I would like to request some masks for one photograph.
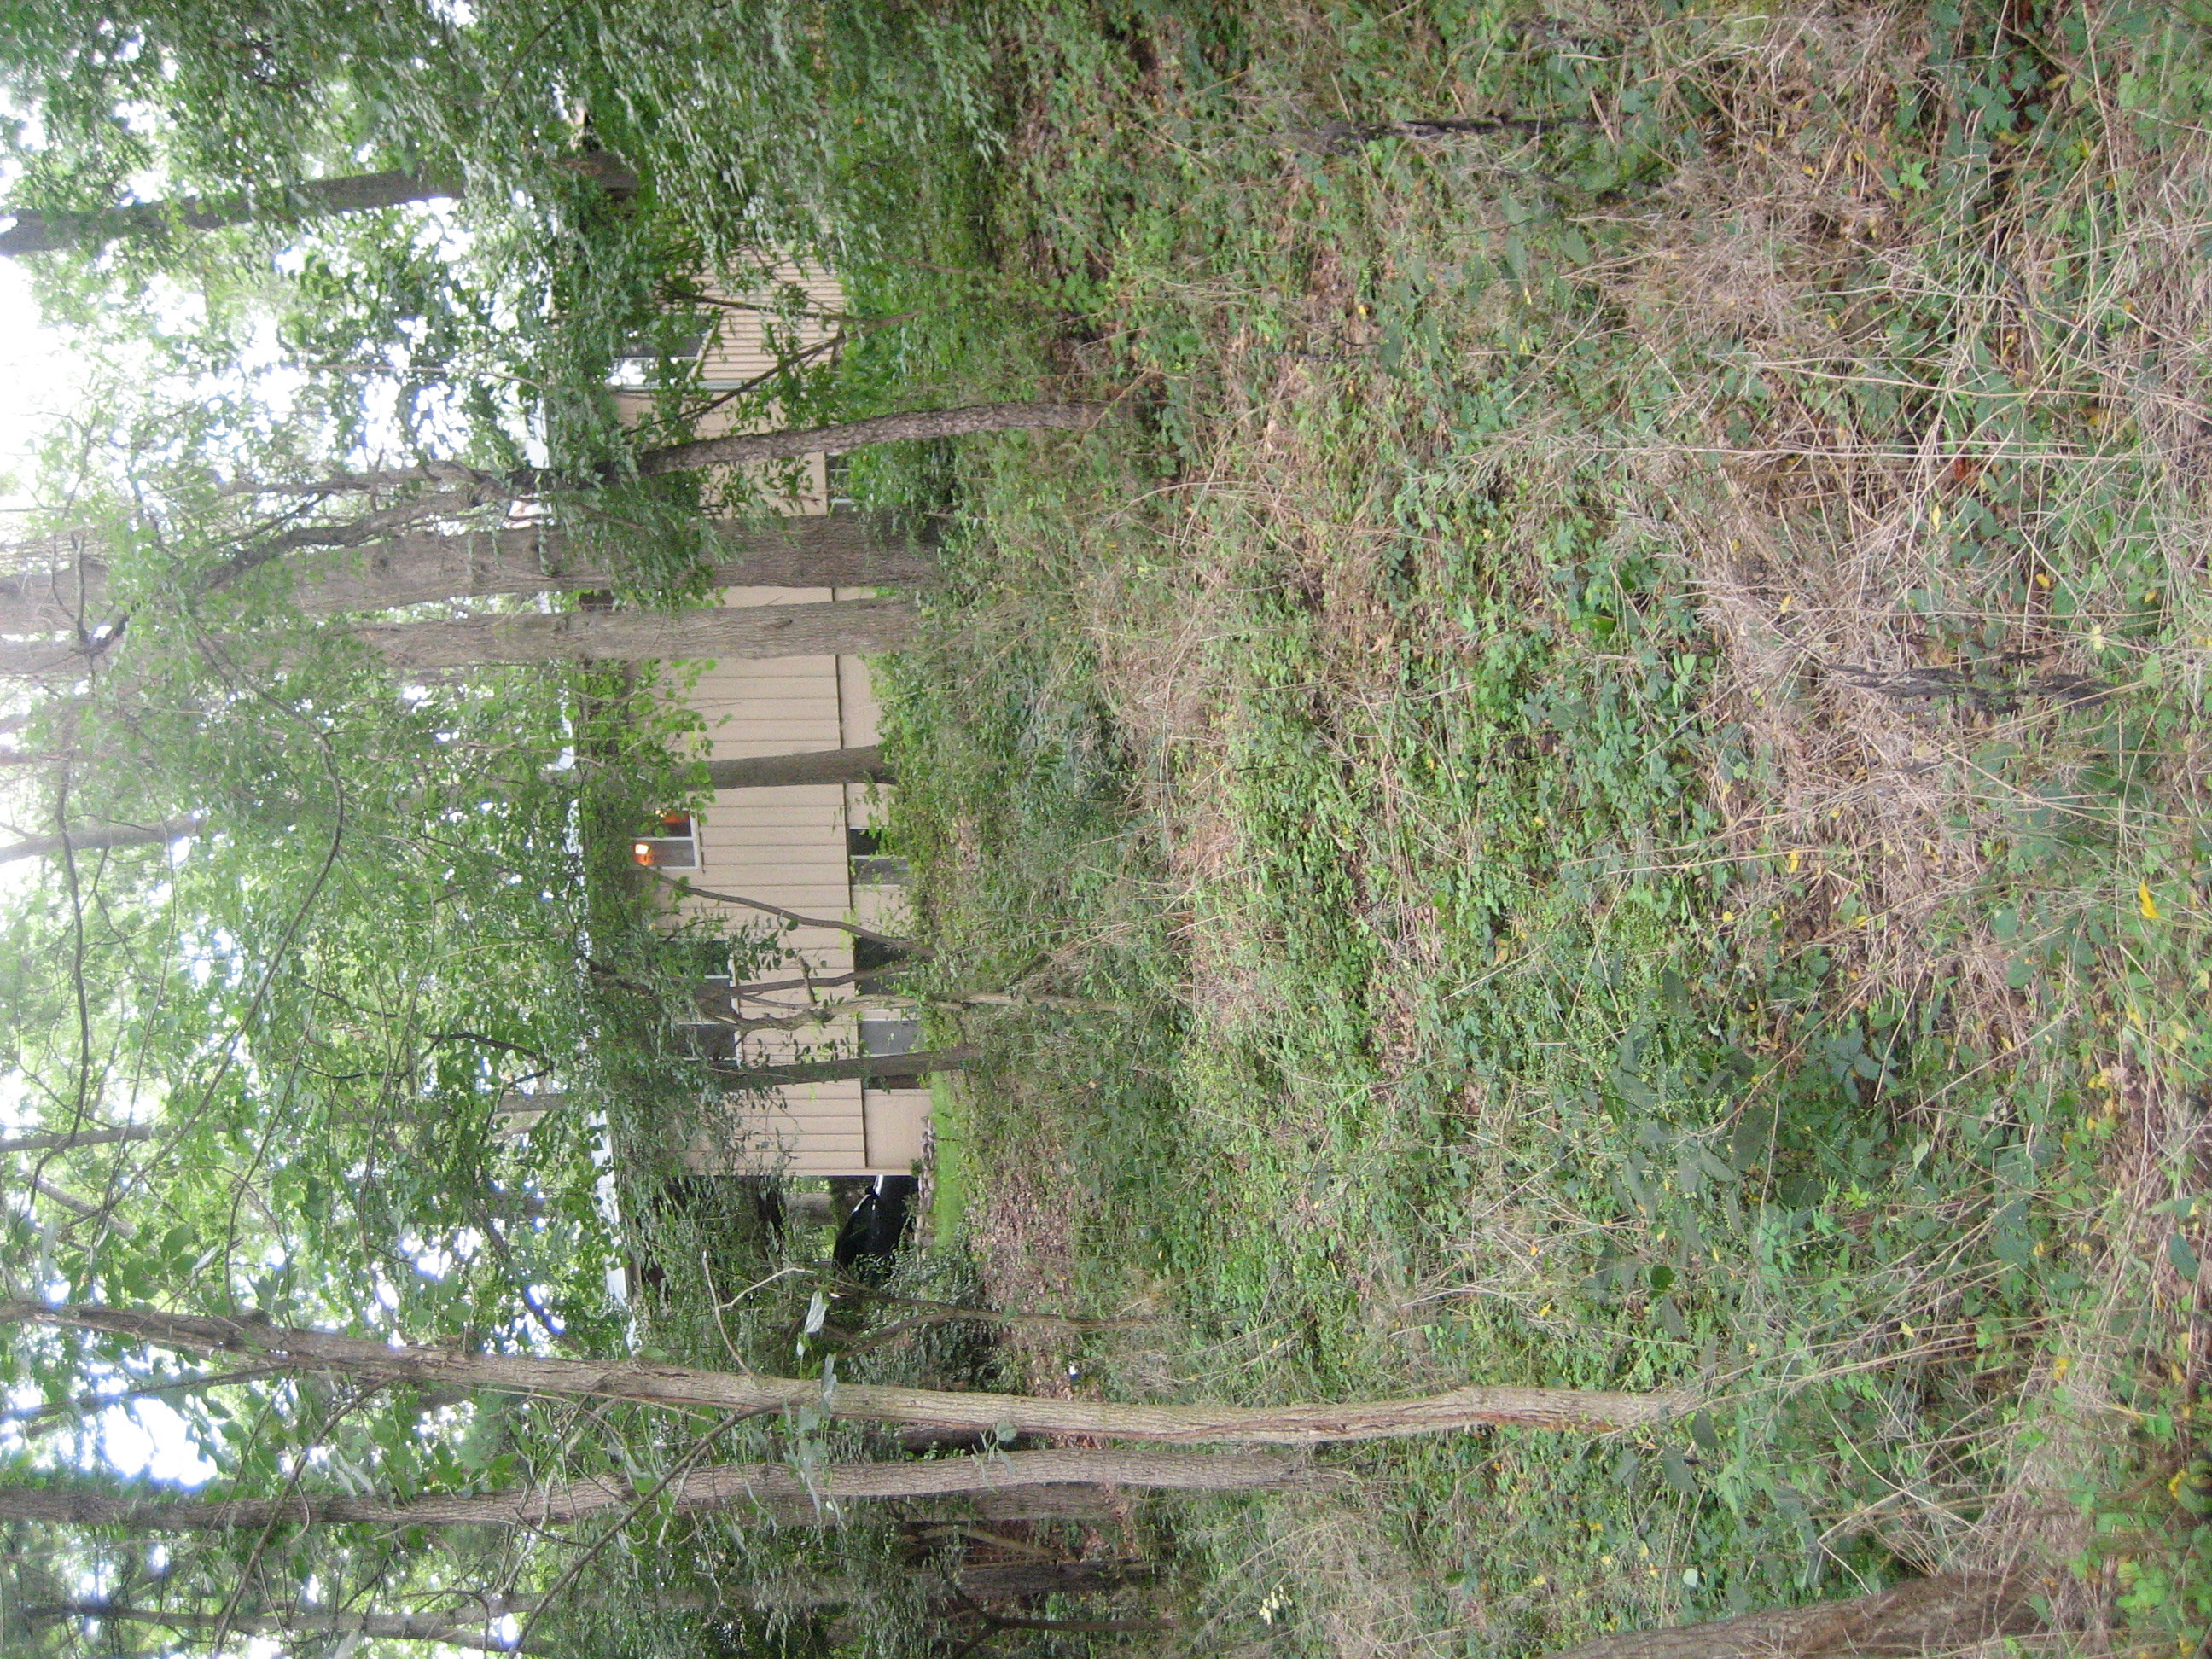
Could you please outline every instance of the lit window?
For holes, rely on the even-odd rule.
[[[659,813],[648,834],[635,838],[631,847],[632,860],[641,866],[659,869],[697,869],[700,865],[696,825],[690,815],[684,813]]]

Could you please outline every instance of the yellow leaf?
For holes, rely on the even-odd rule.
[[[2137,897],[2140,913],[2147,920],[2154,921],[2160,919],[2160,914],[2152,892],[2147,883],[2139,883]]]

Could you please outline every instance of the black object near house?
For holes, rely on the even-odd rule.
[[[897,1253],[907,1245],[914,1228],[913,1201],[919,1190],[919,1180],[912,1176],[880,1176],[845,1218],[833,1248],[833,1259],[841,1268],[866,1282],[878,1283],[890,1276]]]

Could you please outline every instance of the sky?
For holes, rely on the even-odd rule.
[[[29,504],[27,488],[34,476],[36,447],[45,432],[78,403],[84,380],[65,332],[41,326],[28,273],[14,259],[0,256],[0,546],[13,539],[16,518]],[[114,1473],[197,1486],[220,1473],[194,1446],[183,1418],[157,1398],[114,1405],[88,1420],[92,1443],[78,1449],[64,1435],[46,1445],[67,1457],[86,1455]],[[21,1115],[20,1099],[0,1077],[0,1131],[14,1126]],[[228,1649],[250,1659],[276,1659],[281,1645],[253,1637]],[[459,1650],[438,1644],[421,1647],[422,1659],[459,1659]],[[18,1431],[0,1430],[0,1452],[22,1445]],[[39,1403],[27,1395],[0,1398],[0,1406],[23,1407]],[[9,817],[4,795],[0,795],[0,820]],[[360,1644],[357,1636],[341,1644],[346,1653]],[[514,1638],[511,1618],[499,1633]]]
[[[0,510],[12,514],[24,504],[22,489],[30,477],[33,451],[40,433],[76,402],[82,380],[64,334],[40,326],[27,273],[13,259],[0,258],[0,475],[5,475],[4,488],[0,488]]]
[[[82,382],[65,335],[40,325],[27,274],[15,261],[0,257],[0,542],[10,537],[14,515],[26,505],[36,444],[48,425],[74,404]],[[106,1461],[118,1472],[191,1483],[204,1481],[216,1473],[192,1445],[177,1413],[157,1400],[117,1407],[100,1414],[98,1430]]]

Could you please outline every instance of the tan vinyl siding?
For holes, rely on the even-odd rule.
[[[903,897],[896,889],[852,887],[846,828],[867,824],[872,789],[829,785],[723,792],[696,814],[700,867],[690,874],[696,887],[757,899],[812,918],[903,922]],[[822,657],[686,665],[684,698],[704,719],[707,758],[753,758],[878,743],[879,708],[866,664],[859,658]],[[927,1091],[866,1090],[857,1080],[786,1087],[774,1107],[750,1102],[738,1111],[735,1148],[702,1139],[690,1149],[690,1161],[700,1170],[737,1168],[806,1176],[906,1173],[926,1150]],[[773,368],[757,313],[730,309],[700,358],[701,382],[710,390],[740,386]],[[800,1034],[751,1033],[739,1051],[745,1063],[768,1064],[811,1053],[854,1053],[857,1028],[851,1017]],[[847,974],[853,969],[852,937],[835,928],[799,927],[785,938],[817,975]],[[826,272],[787,266],[777,276],[800,278],[817,318],[801,331],[802,344],[825,338],[844,302],[841,289]],[[721,594],[725,605],[789,605],[869,596],[864,590],[739,588]],[[826,467],[818,455],[805,464],[805,493],[780,503],[786,510],[812,514],[827,510]],[[769,919],[709,900],[690,899],[683,908],[728,928]],[[725,416],[701,422],[701,437],[732,429]]]
[[[718,329],[702,352],[699,362],[702,385],[710,392],[742,386],[774,370],[776,358],[768,349],[763,313],[732,308],[720,313]],[[819,343],[835,331],[834,318],[845,304],[842,289],[832,276],[817,267],[787,264],[779,268],[761,295],[744,297],[781,300],[777,288],[794,281],[805,290],[808,319],[795,326],[778,320],[778,338],[805,347]],[[817,454],[802,461],[800,494],[781,501],[785,510],[807,514],[824,513],[829,507],[826,459]],[[704,439],[738,429],[733,414],[716,410],[696,424],[696,436]]]
[[[926,1155],[931,1097],[927,1090],[886,1090],[868,1091],[863,1103],[867,1156],[872,1168],[898,1173],[907,1172]]]
[[[712,388],[741,385],[774,368],[775,358],[766,349],[762,313],[733,308],[721,311],[721,327],[700,355],[702,383]],[[795,331],[801,346],[818,343],[834,331],[834,318],[843,310],[844,296],[835,277],[817,266],[787,264],[773,272],[770,283],[777,288],[794,282],[805,291],[809,318],[794,331],[790,324],[778,321],[779,333],[787,337]],[[750,301],[764,296],[750,295],[743,296]]]

